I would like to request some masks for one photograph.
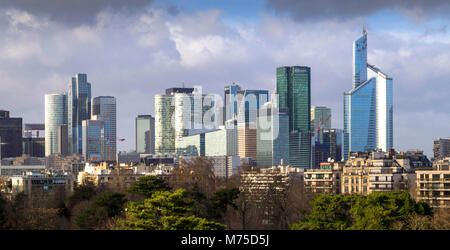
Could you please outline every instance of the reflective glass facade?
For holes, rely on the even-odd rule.
[[[49,94],[45,96],[45,156],[58,152],[58,127],[61,125],[67,125],[68,120],[67,107],[67,94]]]
[[[263,108],[258,116],[257,133],[257,158],[256,158],[258,166],[264,167],[268,167],[282,165],[288,165],[289,163],[289,138],[289,116],[287,108],[280,110],[270,103],[270,108]]]
[[[87,82],[87,74],[78,74],[74,77],[72,77],[72,81],[69,85],[68,94],[68,125],[69,145],[70,149],[69,151],[75,154],[82,154],[82,121],[91,119],[91,84]]]
[[[293,66],[291,67],[281,67],[277,68],[277,90],[279,101],[279,109],[287,108],[289,112],[289,129],[290,133],[289,146],[289,164],[295,167],[307,168],[311,168],[311,128],[310,124],[311,94],[311,71],[309,67],[301,66]]]
[[[109,126],[105,126],[105,144],[106,152],[105,150],[104,160],[116,160],[117,136],[117,128],[116,123],[117,125],[116,110],[116,98],[109,96],[100,96],[93,98],[92,103],[92,116],[98,116],[98,118],[103,120],[108,121]]]
[[[215,131],[205,133],[205,156],[229,156],[238,155],[238,147],[237,126],[229,126],[229,128],[221,128]]]
[[[83,138],[82,149],[82,153],[86,160],[99,161],[105,160],[105,155],[106,157],[107,152],[105,152],[105,128],[110,130],[110,122],[102,120],[84,120],[82,123],[82,134]]]
[[[140,153],[153,154],[155,153],[155,122],[154,118],[150,115],[139,115],[136,119],[136,152]]]
[[[353,88],[356,88],[361,84],[367,80],[367,35],[365,31],[363,31],[363,35],[353,43]]]
[[[376,67],[367,63],[367,34],[363,30],[363,36],[354,42],[353,67],[354,76],[353,79],[353,89],[348,92],[344,93],[344,159],[347,160],[348,156],[348,152],[365,151],[370,151],[378,148],[386,152],[390,150],[393,146],[393,80]],[[364,65],[365,70],[361,70]]]
[[[224,115],[225,113],[224,121],[230,120],[236,117],[239,122],[256,122],[257,112],[264,104],[264,103],[268,102],[269,92],[268,90],[241,90],[240,86],[234,83],[224,88],[225,104],[224,108],[225,110]]]
[[[174,114],[175,107],[172,104],[172,97],[168,95],[155,95],[154,99],[155,117],[155,153],[160,154],[175,153],[175,131],[172,122],[172,117]]]

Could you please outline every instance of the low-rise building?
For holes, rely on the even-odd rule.
[[[46,173],[35,173],[29,172],[23,176],[15,176],[11,177],[12,188],[12,192],[15,193],[23,192],[28,195],[31,195],[35,192],[39,192],[43,191],[50,192],[54,191],[61,187],[67,192],[69,193],[73,191],[74,176],[70,174],[66,175],[57,175]]]
[[[85,160],[83,156],[81,155],[73,154],[75,155],[65,156],[58,153],[55,153],[50,155],[46,157],[46,160],[45,164],[47,169],[51,171],[58,172],[65,172],[72,173],[75,177],[79,174],[77,173],[84,171],[85,164]]]
[[[83,172],[78,173],[78,184],[85,184],[89,183],[98,186],[103,185],[107,185],[112,188],[127,189],[141,177],[145,174],[137,173],[136,172],[134,167],[123,164],[119,166],[113,166],[104,162],[102,162],[97,165],[91,165],[87,163]]]
[[[305,191],[315,193],[326,193],[339,194],[341,190],[341,182],[342,170],[345,163],[343,162],[338,162],[331,161],[327,162],[320,163],[320,169],[305,169],[303,176],[303,180]]]
[[[14,176],[21,176],[26,175],[27,172],[31,172],[38,173],[42,172],[46,170],[46,166],[44,165],[20,165],[16,166],[12,165],[13,166],[0,166],[0,175],[9,177]]]
[[[450,156],[442,159],[435,162],[433,168],[426,169],[420,170],[416,170],[416,183],[417,199],[429,203],[431,207],[438,208],[450,208],[450,167],[449,169],[450,161]]]
[[[238,156],[207,156],[209,157],[204,157],[211,160],[213,171],[215,175],[215,177],[220,178],[229,178],[234,175],[237,175],[239,172],[240,161],[240,157]],[[196,158],[197,157],[187,156],[183,156],[179,157],[185,161],[190,161]]]
[[[415,176],[413,173],[409,173],[394,159],[395,151],[383,152],[378,150],[371,152],[349,152],[349,158],[344,167],[343,167],[341,187],[341,193],[346,194],[369,194],[373,192],[382,191],[409,190],[410,185],[414,183]]]

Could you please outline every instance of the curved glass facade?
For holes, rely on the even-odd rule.
[[[155,154],[162,154],[175,153],[175,131],[172,122],[172,117],[174,114],[175,107],[172,104],[172,97],[167,95],[154,95],[155,121]]]
[[[45,96],[45,156],[58,152],[58,126],[63,125],[67,125],[67,94],[49,94]]]

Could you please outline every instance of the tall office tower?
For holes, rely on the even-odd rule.
[[[58,152],[58,127],[61,125],[67,125],[68,120],[67,105],[67,95],[63,93],[61,94],[49,94],[45,95],[45,157]]]
[[[224,108],[224,121],[229,121],[235,119],[237,120],[238,144],[238,154],[241,158],[250,157],[254,160],[256,160],[257,143],[256,140],[256,131],[258,110],[268,101],[268,90],[242,90],[240,86],[234,83],[224,88],[224,95],[225,99]]]
[[[26,138],[44,138],[45,136],[45,124],[24,124],[23,137]]]
[[[23,137],[23,154],[25,154],[34,157],[44,157],[45,155],[45,124],[24,124]]]
[[[313,133],[316,141],[317,140],[322,141],[322,139],[321,135],[323,130],[326,129],[331,129],[331,108],[319,106],[312,106],[311,109],[311,130]]]
[[[68,93],[67,97],[68,101],[68,119],[69,151],[74,154],[82,154],[82,121],[91,119],[91,84],[87,80],[87,74],[78,74],[74,77],[72,77],[72,81],[69,85]]]
[[[63,124],[65,125],[60,125],[58,126],[57,135],[57,142],[58,146],[57,153],[62,154],[60,155],[65,156],[69,155],[69,144],[68,137],[68,128],[67,124]]]
[[[83,120],[82,125],[82,136],[83,140],[82,145],[82,153],[86,160],[87,161],[101,161],[106,160],[109,156],[105,146],[105,126],[110,120],[106,120],[95,118],[92,120]]]
[[[364,28],[363,33],[361,37],[353,43],[353,88],[348,92],[344,93],[344,159],[347,160],[349,151],[370,151],[378,148],[386,152],[390,150],[393,146],[393,79],[376,67],[367,63],[367,34]]]
[[[311,109],[311,68],[304,66],[286,66],[286,67],[277,67],[277,89],[279,101],[279,109],[288,108],[289,112],[289,164],[295,167],[306,168],[311,168],[311,136],[312,136],[310,123]]]
[[[434,139],[433,148],[434,157],[434,161],[447,157],[450,157],[450,138],[447,139],[443,138],[436,138],[438,139]]]
[[[289,155],[289,132],[289,114],[287,108],[279,109],[276,103],[276,98],[272,98],[272,102],[266,103],[261,109],[258,115],[257,126],[257,154],[256,158],[258,166],[265,167],[269,167],[283,165],[288,165]]]
[[[258,109],[267,102],[268,102],[269,92],[268,90],[242,90],[240,86],[234,83],[224,88],[224,96],[225,100],[224,105],[224,121],[232,120],[235,117],[237,117],[238,123],[247,122],[256,122]]]
[[[22,118],[13,118],[9,117],[9,111],[0,110],[0,158],[13,157],[21,156],[23,151],[22,140]]]
[[[325,129],[321,131],[322,135],[322,141],[315,141],[313,149],[313,168],[317,169],[320,168],[320,163],[327,162],[329,158],[337,162],[342,160],[343,140],[343,130],[339,129]]]
[[[176,93],[189,94],[193,92],[195,88],[171,88],[167,89],[165,94],[158,94],[154,96],[155,122],[155,153],[160,155],[171,154],[175,154],[175,121],[173,121],[175,114],[175,102],[173,98]]]
[[[254,160],[256,160],[257,146],[257,135],[256,137],[257,131],[256,126],[257,126],[255,122],[251,122],[253,123],[238,123],[237,125],[238,139],[238,153],[239,157],[243,158],[250,157]]]
[[[155,118],[150,115],[139,115],[136,118],[136,152],[144,154],[155,154]]]
[[[202,133],[213,130],[216,125],[216,115],[214,107],[216,99],[214,95],[208,95],[202,94],[198,89],[190,88],[171,88],[166,90],[166,95],[155,95],[155,148],[156,154],[176,154],[177,143],[181,142],[182,138],[189,135]],[[210,114],[211,121],[206,123],[209,118]],[[183,142],[181,146],[186,145]]]
[[[108,120],[111,127],[105,127],[105,142],[106,154],[104,160],[110,160],[112,161],[116,159],[117,138],[116,103],[116,98],[111,96],[101,96],[93,98],[92,103],[92,116],[97,116],[104,120]]]

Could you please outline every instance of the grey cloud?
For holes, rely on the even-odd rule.
[[[14,8],[20,10],[26,11],[34,15],[43,15],[50,18],[52,20],[58,21],[68,25],[91,24],[95,22],[97,13],[105,9],[111,9],[127,11],[139,10],[153,3],[153,0],[41,0],[37,1],[31,0],[2,0],[0,3],[0,8]]]
[[[433,14],[448,14],[450,11],[450,2],[446,0],[435,0],[431,1],[415,0],[329,0],[268,0],[267,5],[268,9],[272,10],[278,14],[286,14],[298,20],[311,20],[330,19],[345,20],[358,17],[362,17],[370,15],[382,10],[389,9],[394,9],[402,11],[403,13],[416,19],[421,19]]]

